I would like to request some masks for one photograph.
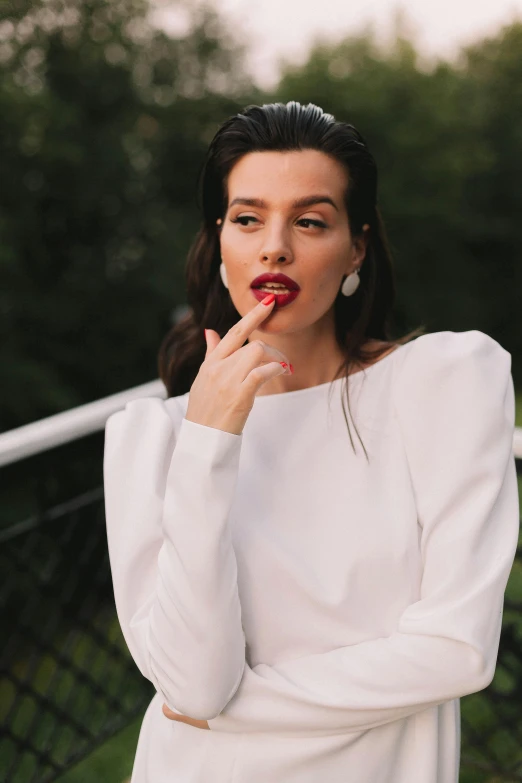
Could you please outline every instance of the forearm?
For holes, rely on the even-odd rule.
[[[171,710],[195,719],[205,719],[218,713],[231,698],[240,681],[244,665],[245,644],[237,585],[237,568],[228,522],[237,474],[241,437],[182,419],[175,446],[171,423],[160,401],[141,400],[110,424],[106,464],[106,504],[111,564],[118,617],[128,646],[143,675],[151,680]]]

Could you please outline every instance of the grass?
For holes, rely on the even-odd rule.
[[[83,761],[79,763],[59,779],[60,783],[97,783],[102,780],[106,783],[122,783],[130,778],[136,748],[143,715],[142,715],[108,741],[93,752]]]

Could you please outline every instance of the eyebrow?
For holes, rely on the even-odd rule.
[[[296,200],[291,204],[291,208],[301,208],[310,206],[321,203],[327,203],[333,206],[338,211],[339,211],[338,207],[330,197],[325,195],[313,195]],[[248,206],[253,206],[261,208],[267,208],[268,204],[263,199],[239,197],[230,202],[229,209],[236,204],[240,204]]]

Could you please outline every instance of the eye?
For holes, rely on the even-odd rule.
[[[327,227],[325,223],[321,221],[311,219],[307,218],[304,218],[299,221],[301,223],[306,223],[311,224],[320,228],[325,228]]]
[[[248,224],[249,223],[244,223],[240,221],[256,220],[256,218],[252,216],[240,216],[230,221],[230,222],[234,223],[238,223],[243,226],[247,226]]]
[[[230,222],[244,226],[250,225],[246,222],[241,221],[248,221],[250,220],[257,221],[256,217],[250,216],[238,216],[237,218],[229,220]],[[298,221],[300,223],[304,223],[313,225],[319,228],[327,228],[327,225],[322,221],[312,219],[308,218],[304,218]],[[309,225],[306,225],[305,228],[309,228]]]

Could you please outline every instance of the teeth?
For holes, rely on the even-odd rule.
[[[259,286],[259,290],[270,293],[276,291],[279,293],[289,293],[289,289],[282,287],[278,286],[277,288],[273,286],[269,287],[269,286]]]

